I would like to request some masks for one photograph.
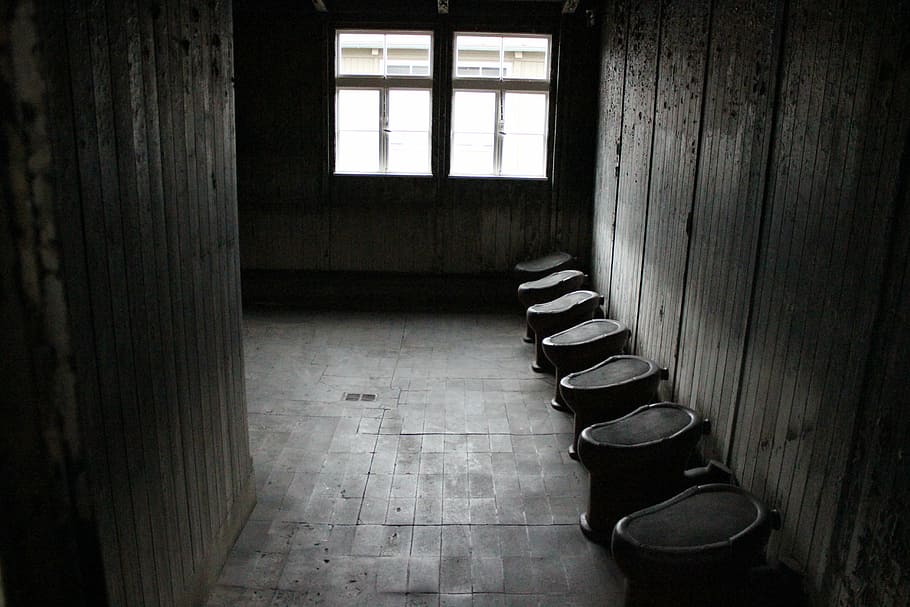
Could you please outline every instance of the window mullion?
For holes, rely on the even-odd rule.
[[[380,135],[379,139],[380,143],[380,171],[384,173],[387,172],[388,160],[388,143],[389,139],[388,120],[389,91],[388,87],[382,87],[380,97]]]
[[[499,88],[496,92],[496,118],[494,144],[494,174],[498,176],[501,175],[503,144],[504,115],[503,112],[503,92]]]

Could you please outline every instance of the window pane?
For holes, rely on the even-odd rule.
[[[387,170],[394,173],[421,173],[426,174],[430,173],[430,150],[429,145],[430,137],[429,132],[393,132],[388,135],[389,147],[388,151]]]
[[[388,66],[386,70],[386,75],[430,75],[430,57],[431,35],[393,34],[388,34],[386,39],[388,50]]]
[[[367,89],[359,90],[343,89],[337,91],[336,135],[336,172],[375,172],[379,170],[379,161],[380,91]]]
[[[453,111],[452,128],[453,132],[491,133],[495,130],[496,110],[496,94],[492,92],[455,91],[453,97]]]
[[[492,175],[494,171],[494,134],[453,133],[451,156],[451,174],[460,175]]]
[[[506,92],[503,112],[504,130],[507,134],[545,134],[547,126],[547,95],[543,93],[516,93]]]
[[[379,132],[341,131],[337,134],[336,143],[336,172],[379,172]]]
[[[541,135],[512,135],[506,134],[503,139],[502,161],[501,174],[517,176],[545,176],[545,137]]]
[[[520,79],[548,80],[549,76],[547,68],[549,47],[549,39],[540,37],[503,37],[503,63],[509,68],[504,77]]]
[[[379,107],[380,91],[373,89],[342,89],[337,91],[337,105],[336,128],[340,130],[379,130]]]
[[[450,172],[454,174],[489,175],[494,173],[494,149],[496,114],[496,93],[487,91],[455,91],[453,97],[451,168]]]
[[[430,91],[425,90],[391,89],[389,93],[388,128],[395,131],[405,130],[412,131],[429,131],[430,123],[431,99]]]
[[[430,128],[431,95],[429,90],[391,89],[389,93],[388,124],[388,139],[389,144],[387,166],[389,172],[410,173],[430,173]]]
[[[475,36],[456,34],[456,77],[500,78],[501,60],[500,52],[502,43],[502,38],[498,36]]]
[[[338,75],[383,75],[383,67],[384,34],[364,33],[338,33],[338,40],[339,53],[337,71]]]

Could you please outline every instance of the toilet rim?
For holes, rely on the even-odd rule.
[[[587,275],[583,272],[579,270],[569,269],[557,271],[541,278],[521,283],[518,288],[520,290],[544,289],[551,288],[561,283],[574,279],[580,278],[587,279]],[[533,283],[541,283],[549,280],[553,280],[555,276],[559,276],[557,280],[551,284],[547,284],[543,286],[539,286]]]
[[[753,532],[757,528],[767,524],[770,529],[779,526],[775,523],[778,516],[752,493],[738,486],[720,483],[694,486],[661,503],[642,509],[624,517],[617,522],[614,528],[613,536],[614,542],[617,536],[621,537],[622,541],[636,548],[642,548],[668,554],[698,554],[712,550],[731,549],[737,541]],[[628,528],[629,523],[636,518],[656,512],[685,499],[694,494],[706,492],[725,492],[738,493],[749,500],[756,509],[756,515],[751,523],[744,528],[725,540],[694,546],[665,546],[641,543],[629,533]]]
[[[665,370],[655,362],[649,359],[635,355],[620,354],[611,356],[603,361],[583,370],[571,373],[562,378],[560,382],[560,387],[578,391],[601,390],[608,386],[578,386],[572,385],[572,378],[608,364],[617,359],[631,358],[640,360],[648,364],[648,370],[644,372],[610,384],[609,387],[621,386],[625,384],[630,383],[657,373],[659,380]]]
[[[594,291],[581,289],[563,295],[549,302],[545,302],[528,307],[527,311],[528,315],[538,315],[563,313],[570,310],[574,307],[587,302],[593,299],[599,301],[601,295]],[[549,306],[564,299],[567,301],[564,308],[551,310],[545,309],[541,311],[540,306]],[[584,294],[584,297],[579,297],[578,301],[572,301],[575,294]]]
[[[544,271],[548,266],[556,264],[556,266],[577,260],[577,258],[570,253],[563,251],[556,251],[539,257],[521,261],[515,264],[514,269],[519,272],[535,272]]]
[[[618,334],[624,332],[628,335],[631,334],[631,330],[619,321],[612,319],[592,319],[581,322],[574,326],[547,337],[543,341],[543,345],[558,348],[563,347],[567,348],[586,345]],[[583,340],[566,344],[560,344],[552,342],[552,338],[576,329],[577,327],[594,323],[601,324],[606,322],[617,324],[617,329],[609,333],[605,333]]]
[[[650,446],[655,446],[673,439],[689,431],[694,427],[702,426],[709,421],[702,417],[694,409],[669,401],[663,401],[640,406],[633,411],[621,417],[605,422],[596,423],[583,429],[579,438],[592,445],[603,446],[618,450],[627,449],[638,449]],[[689,422],[684,426],[670,435],[649,441],[631,444],[622,444],[596,440],[591,436],[593,429],[618,423],[643,411],[652,408],[670,408],[681,410],[689,415]]]

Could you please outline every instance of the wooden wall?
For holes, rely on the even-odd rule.
[[[636,351],[670,367],[672,396],[714,419],[714,434],[704,444],[705,455],[729,462],[741,482],[783,513],[785,527],[772,540],[771,553],[806,575],[807,588],[817,604],[897,604],[907,596],[908,530],[896,517],[907,504],[907,483],[886,484],[908,470],[902,459],[907,440],[882,427],[886,420],[904,428],[908,417],[891,399],[903,399],[908,382],[894,373],[908,357],[906,334],[898,329],[904,318],[907,224],[895,219],[905,213],[910,93],[907,57],[910,11],[906,2],[849,2],[837,5],[814,0],[669,2],[604,2],[593,244],[594,275],[597,286],[607,292],[610,314],[633,327]]]
[[[61,249],[54,236],[57,224],[54,215],[53,174],[45,99],[47,77],[35,45],[39,29],[33,1],[5,2],[0,10],[0,513],[0,605],[104,605],[105,599],[104,579],[101,573],[99,544],[86,471],[87,465],[71,356],[72,335],[67,326],[67,309],[60,266]]]
[[[600,32],[586,26],[582,13],[561,20],[559,4],[502,4],[489,11],[490,3],[464,10],[466,3],[453,3],[451,16],[439,17],[432,3],[408,1],[368,8],[370,3],[334,4],[329,15],[320,15],[296,3],[273,0],[266,4],[245,1],[236,5],[238,186],[241,239],[241,260],[244,270],[294,270],[340,272],[390,272],[416,274],[487,274],[507,272],[517,261],[558,248],[586,256],[590,246],[597,62],[589,51]],[[446,43],[435,57],[437,75],[451,59],[451,33],[460,27],[482,31],[534,31],[553,34],[553,47],[559,62],[553,72],[555,113],[550,134],[553,161],[549,180],[447,178],[446,146],[450,83],[442,78],[435,81],[433,177],[393,177],[337,176],[329,174],[331,141],[329,114],[334,98],[330,77],[335,26],[427,28]]]
[[[109,602],[116,605],[190,605],[202,600],[253,504],[242,363],[238,237],[236,214],[232,19],[229,0],[140,1],[70,0],[39,5],[44,26],[40,44],[47,62],[49,126],[52,137],[55,198],[83,438]]]

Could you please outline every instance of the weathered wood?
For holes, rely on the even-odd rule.
[[[907,106],[910,77],[902,59],[910,17],[904,4],[850,2],[836,7],[819,1],[713,3],[710,47],[694,51],[692,66],[682,61],[696,28],[673,23],[675,11],[694,7],[655,2],[629,5],[634,11],[660,11],[660,63],[641,62],[639,47],[622,51],[627,62],[647,68],[658,87],[653,141],[639,138],[638,161],[622,160],[614,238],[598,236],[613,205],[602,185],[612,160],[601,141],[593,258],[610,267],[596,266],[595,277],[609,285],[613,315],[633,301],[638,308],[638,344],[643,353],[660,359],[675,350],[673,328],[679,326],[675,397],[713,419],[715,433],[703,449],[706,456],[725,458],[743,484],[783,512],[784,528],[771,539],[770,552],[807,576],[807,587],[817,604],[885,604],[896,595],[889,584],[906,587],[904,574],[882,575],[869,587],[859,581],[901,551],[888,551],[885,526],[867,522],[866,515],[893,522],[888,508],[899,508],[906,484],[872,497],[898,473],[882,451],[867,459],[874,436],[881,436],[889,449],[897,446],[873,421],[879,413],[895,415],[888,406],[870,402],[890,380],[883,364],[902,335],[884,327],[898,321],[880,297],[905,270],[894,261],[906,245],[906,224],[892,225],[906,192]],[[645,76],[628,69],[624,75],[623,156],[631,149],[626,138],[647,114],[638,115]],[[707,62],[704,106],[668,103],[699,70],[699,52]],[[694,197],[686,253],[681,205],[662,218],[662,205],[672,207],[687,188]],[[698,120],[702,120],[694,183],[685,143]],[[651,175],[648,207],[629,207],[629,192],[641,192],[644,172]],[[849,472],[878,470],[882,463],[881,485],[847,477]],[[601,91],[601,110],[614,107],[617,83]],[[903,285],[888,291],[891,303],[903,298]],[[644,265],[636,266],[638,245],[643,242]],[[604,54],[604,66],[618,65],[620,59]],[[681,310],[666,305],[666,298],[682,301]],[[618,52],[607,43],[603,53]]]
[[[80,398],[98,523],[98,536],[110,603],[127,605],[185,605],[198,602],[252,504],[245,398],[243,390],[233,122],[231,12],[230,2],[173,1],[150,5],[134,1],[70,0],[60,9],[54,48],[63,57],[51,72],[55,164],[61,189],[59,238],[66,253],[65,274]]]
[[[649,188],[648,212],[641,278],[641,290],[636,324],[640,327],[637,352],[674,371],[676,366],[677,338],[684,295],[684,277],[689,245],[687,225],[693,202],[701,121],[701,108],[708,37],[709,1],[667,4],[662,13],[661,54],[656,96],[655,131],[651,162],[661,170],[653,171]]]
[[[676,394],[712,420],[714,430],[702,448],[707,456],[724,458],[729,439],[737,392],[758,237],[775,81],[774,74],[776,13],[773,6],[761,3],[744,7],[715,2],[713,10],[700,157],[691,225],[691,242],[676,375]]]
[[[628,53],[626,65],[623,127],[613,253],[613,276],[610,288],[611,315],[628,326],[632,332],[633,346],[637,338],[637,318],[648,203],[648,191],[651,173],[651,155],[652,151],[660,24],[660,4],[652,2],[635,4],[628,9]]]
[[[624,94],[627,52],[627,19],[624,2],[614,1],[608,4],[603,16],[603,29],[601,37],[601,70],[599,84],[600,111],[598,124],[597,156],[595,168],[594,204],[592,224],[592,278],[605,296],[605,310],[608,317],[613,317],[612,298],[612,286],[613,258],[615,242],[615,225],[624,114]]]

